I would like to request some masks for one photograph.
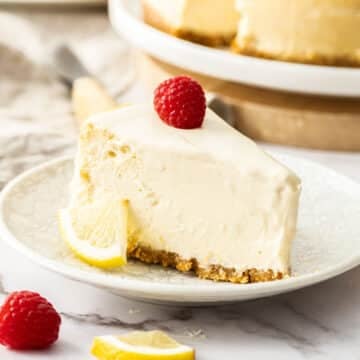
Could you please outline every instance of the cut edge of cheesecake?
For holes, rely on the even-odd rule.
[[[187,152],[187,145],[193,146],[192,142],[186,138],[187,134],[193,133],[192,140],[199,139],[201,129],[195,130],[180,130],[172,128],[162,123],[160,119],[150,120],[158,116],[150,110],[150,106],[146,104],[138,106],[126,108],[102,115],[92,117],[83,125],[80,137],[80,143],[72,189],[72,201],[70,206],[75,205],[79,201],[91,201],[96,190],[92,180],[93,175],[89,171],[92,165],[83,156],[82,152],[93,152],[94,148],[83,148],[84,144],[96,143],[97,139],[102,138],[103,144],[114,142],[121,153],[126,154],[129,150],[126,145],[117,144],[116,134],[121,134],[120,122],[126,118],[130,119],[137,109],[149,114],[149,122],[155,121],[156,135],[165,141],[167,146],[171,146],[171,136],[180,137],[184,143],[179,150]],[[181,272],[193,271],[199,278],[213,280],[245,284],[250,283],[278,280],[288,277],[291,271],[288,258],[286,266],[282,266],[283,271],[275,270],[275,268],[264,268],[249,266],[242,269],[224,265],[215,261],[204,266],[195,256],[186,257],[170,249],[156,249],[140,243],[136,231],[129,236],[129,240],[127,253],[129,258],[137,259],[144,263],[153,264],[174,268]],[[287,239],[281,240],[276,251],[285,252],[280,257],[288,257],[290,250],[290,245],[295,232],[298,202],[300,191],[300,180],[290,171],[266,154],[265,171],[273,172],[272,177],[279,177],[291,190],[284,190],[292,192],[289,199],[292,203],[289,209],[291,219],[285,221],[290,221],[291,225],[285,224],[282,231],[291,232],[286,235]],[[255,153],[264,154],[253,142],[231,128],[227,125],[212,112],[208,109],[207,117],[210,122],[208,130],[213,134],[219,130],[231,133],[230,140],[235,151],[237,138],[245,143],[241,146],[250,147]],[[101,156],[110,157],[115,157],[113,150],[104,147],[101,151]],[[140,130],[136,127],[129,131],[133,135]],[[147,129],[142,129],[148,135],[151,125],[147,125]],[[275,169],[270,168],[272,163],[276,164]],[[222,155],[228,158],[229,152]],[[167,139],[166,133],[170,135],[170,139]],[[203,143],[199,147],[208,145]],[[219,237],[219,242],[223,241]]]
[[[144,22],[153,27],[161,31],[181,39],[211,47],[218,47],[227,46],[231,44],[236,35],[236,31],[230,34],[206,34],[191,30],[176,27],[172,25],[155,9],[144,0],[142,0],[142,8],[143,18]]]
[[[279,61],[327,66],[350,67],[360,67],[359,40],[346,44],[346,37],[350,37],[350,30],[360,26],[360,18],[354,13],[360,10],[359,2],[354,10],[354,0],[352,0],[347,4],[336,3],[329,0],[321,1],[315,6],[312,0],[291,3],[283,0],[263,1],[236,0],[236,7],[239,14],[239,19],[237,33],[231,44],[232,51],[239,54]],[[347,15],[355,14],[353,19]],[[288,16],[284,16],[284,12],[288,12]],[[271,10],[271,17],[267,16]],[[334,14],[339,14],[336,18]]]

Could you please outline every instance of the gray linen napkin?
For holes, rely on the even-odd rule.
[[[0,168],[0,189],[11,179],[19,173],[37,164],[62,155],[74,153],[77,134],[76,124],[72,117],[69,91],[59,80],[49,64],[50,53],[54,44],[49,41],[45,41],[47,46],[42,45],[43,39],[32,23],[17,16],[0,12]],[[120,89],[115,86],[121,86],[130,81],[130,74],[123,69],[129,66],[129,54],[124,44],[108,28],[101,33],[86,37],[86,32],[81,40],[72,44],[81,55],[83,60],[109,87],[114,93]],[[63,14],[67,21],[71,22],[70,15]],[[102,23],[107,21],[104,13]]]

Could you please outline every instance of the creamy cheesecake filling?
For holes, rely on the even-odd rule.
[[[234,130],[208,109],[203,128],[191,130],[176,129],[163,124],[150,105],[130,107],[96,117],[88,122],[82,132],[72,188],[71,207],[99,199],[130,199],[130,247],[140,247],[177,254],[183,260],[195,259],[199,268],[206,269],[216,265],[242,272],[253,269],[289,274],[290,244],[295,232],[300,183],[295,175],[263,152],[251,141]]]
[[[184,0],[174,0],[170,1],[166,0],[143,0],[143,4],[149,7],[155,11],[162,16],[169,26],[171,25],[173,28],[178,29],[182,26],[182,22],[186,1]]]
[[[341,65],[360,65],[360,2],[356,0],[303,0],[299,1],[283,0],[237,0],[237,7],[240,14],[240,18],[235,46],[240,52],[286,60],[321,63],[331,63]]]
[[[145,19],[150,24],[177,35],[187,37],[193,36],[194,41],[208,38],[209,42],[213,36],[215,42],[221,38],[229,40],[235,36],[239,17],[235,7],[235,0],[224,0],[220,1],[216,0],[155,0],[143,0],[143,6],[147,15]]]

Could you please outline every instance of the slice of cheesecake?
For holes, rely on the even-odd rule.
[[[291,243],[295,233],[300,186],[300,181],[292,172],[265,153],[253,142],[229,126],[212,111],[207,109],[202,127],[190,130],[184,130],[171,127],[162,122],[152,106],[146,105],[131,106],[93,117],[84,126],[81,133],[74,178],[72,183],[70,207],[78,207],[99,200],[128,199],[130,208],[128,256],[144,262],[174,267],[183,272],[193,270],[200,278],[241,283],[275,280],[290,274],[289,258]]]
[[[235,8],[235,0],[142,0],[144,17],[145,22],[161,30],[181,38],[211,46],[220,46],[229,44],[236,34],[238,18],[239,18]]]
[[[360,66],[360,0],[354,0],[266,0],[237,0],[237,8],[240,14],[238,33],[234,45],[235,50],[244,54],[289,61],[330,65]]]

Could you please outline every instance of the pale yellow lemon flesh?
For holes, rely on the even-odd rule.
[[[192,348],[180,344],[161,331],[151,331],[147,332],[143,331],[138,331],[120,336],[103,336],[95,338],[92,346],[91,353],[99,360],[185,360],[195,360],[195,352]]]
[[[126,264],[128,216],[128,201],[126,200],[108,202],[102,201],[82,206],[78,208],[68,208],[59,211],[59,222],[61,235],[64,240],[77,257],[91,265],[102,268],[114,268]]]

